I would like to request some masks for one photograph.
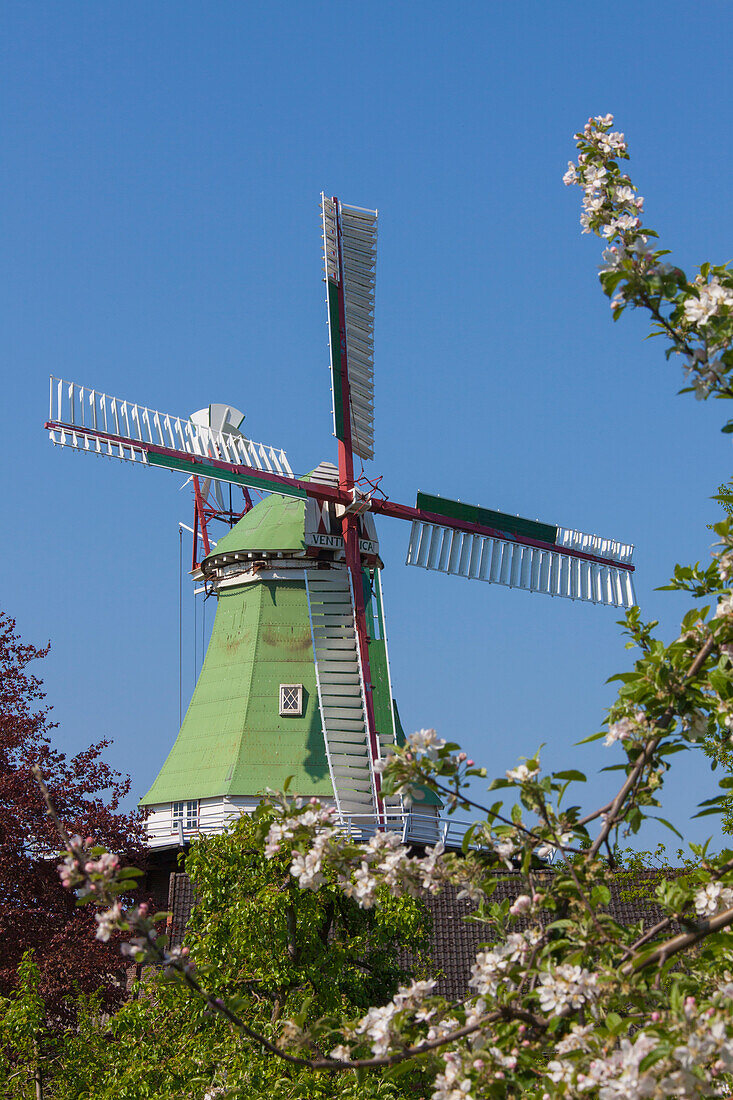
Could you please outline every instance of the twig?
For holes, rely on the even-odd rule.
[[[34,764],[31,769],[40,789],[46,808],[47,815],[52,821],[60,838],[67,849],[72,849],[72,844],[71,839],[63,823],[57,813],[43,775],[39,766]]]
[[[669,705],[655,727],[659,732],[647,742],[618,793],[606,809],[598,811],[582,823],[585,823],[604,812],[608,815],[596,839],[588,851],[589,857],[594,858],[617,822],[619,812],[628,795],[632,791],[644,769],[653,758],[657,748],[677,711],[673,705]],[[683,683],[689,682],[700,670],[716,646],[716,639],[712,634],[701,648],[684,678]]]
[[[639,958],[633,958],[621,967],[621,974],[630,974],[656,964],[665,962],[668,958],[693,945],[709,935],[721,930],[733,923],[733,908],[729,908],[713,917],[701,921],[694,931],[677,935],[664,943],[650,953]]]

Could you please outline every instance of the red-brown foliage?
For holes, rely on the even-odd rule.
[[[40,679],[27,670],[29,665],[49,652],[20,642],[14,620],[0,611],[0,993],[7,993],[14,987],[17,968],[24,951],[32,948],[41,971],[41,993],[46,1002],[49,1022],[69,1019],[74,993],[101,990],[104,1003],[112,1007],[124,994],[125,969],[117,947],[95,939],[94,907],[76,907],[74,894],[61,886],[56,868],[60,843],[49,820],[31,768],[35,763],[41,768],[59,814],[70,832],[91,837],[140,865],[142,854],[142,832],[137,815],[118,812],[120,801],[129,791],[131,781],[105,764],[100,755],[110,742],[102,741],[70,758],[53,746],[49,713]]]

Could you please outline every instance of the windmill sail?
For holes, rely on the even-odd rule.
[[[515,588],[599,604],[630,607],[635,603],[631,565],[633,545],[521,518],[426,494],[418,493],[417,508],[430,519],[413,521],[406,564]]]
[[[170,469],[222,481],[300,497],[306,494],[296,485],[287,485],[294,475],[283,450],[249,440],[226,419],[226,413],[236,415],[230,406],[211,406],[217,411],[225,410],[220,417],[222,427],[218,427],[215,418],[207,423],[200,412],[188,418],[171,415],[64,380],[50,377],[49,437],[54,444],[108,457]]]
[[[322,194],[322,213],[332,379],[334,434],[343,442],[350,443],[354,453],[363,459],[374,458],[374,390],[373,371],[375,274],[378,212],[345,205]]]

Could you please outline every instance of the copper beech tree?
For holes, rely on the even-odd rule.
[[[49,650],[21,642],[13,619],[0,611],[0,995],[7,995],[16,987],[19,967],[25,952],[32,950],[40,972],[39,992],[45,1004],[50,1025],[70,1019],[74,992],[101,991],[103,1003],[110,1007],[118,1002],[124,990],[125,969],[117,947],[96,938],[96,924],[92,910],[77,908],[75,896],[63,887],[56,872],[58,840],[31,769],[41,767],[55,802],[68,825],[138,863],[142,857],[142,831],[135,815],[119,813],[120,802],[129,791],[130,781],[103,762],[102,755],[109,742],[103,740],[70,758],[53,746],[50,713],[40,679],[30,670]]]

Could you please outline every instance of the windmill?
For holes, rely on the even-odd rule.
[[[230,406],[214,405],[185,419],[52,377],[48,430],[53,444],[185,474],[193,479],[195,503],[193,575],[217,596],[217,613],[204,664],[177,740],[151,789],[140,802],[148,808],[148,840],[153,848],[168,848],[196,831],[218,831],[235,815],[254,807],[264,787],[278,787],[291,774],[293,792],[332,800],[340,820],[363,831],[398,825],[413,839],[434,839],[441,805],[426,791],[423,805],[408,814],[398,799],[383,797],[376,763],[402,735],[390,683],[376,516],[392,517],[410,524],[406,564],[429,570],[595,604],[629,607],[634,603],[632,545],[420,492],[414,506],[396,503],[380,492],[379,481],[355,475],[355,458],[363,462],[374,457],[373,349],[377,214],[321,195],[336,465],[323,462],[307,476],[295,477],[284,450],[250,440],[242,431],[243,415]],[[210,518],[227,519],[232,529],[212,548],[207,532]],[[222,495],[232,489],[244,493],[244,508],[236,514]],[[268,495],[254,508],[248,492],[253,489]],[[205,544],[203,560],[197,561],[197,534]]]

